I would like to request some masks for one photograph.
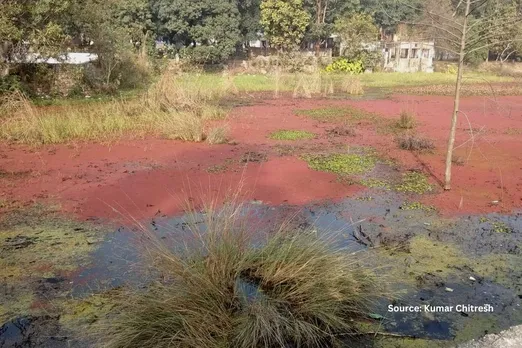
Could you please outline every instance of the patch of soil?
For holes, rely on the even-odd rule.
[[[354,129],[350,127],[344,126],[336,126],[333,128],[327,129],[326,132],[329,136],[336,137],[349,136],[353,137],[357,135]]]
[[[240,160],[241,163],[248,163],[252,162],[254,163],[263,162],[267,161],[267,155],[263,153],[261,153],[254,151],[250,151],[243,154]]]

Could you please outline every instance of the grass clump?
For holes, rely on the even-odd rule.
[[[416,123],[414,114],[411,113],[406,111],[402,111],[397,122],[396,126],[401,129],[412,129],[415,127]]]
[[[315,138],[315,134],[307,131],[297,130],[279,130],[270,134],[269,137],[270,139],[279,140],[286,140],[293,141],[298,140],[311,139]]]
[[[376,160],[373,156],[361,154],[330,154],[328,155],[306,155],[302,157],[307,161],[310,168],[316,170],[330,172],[338,174],[362,174],[368,172],[373,169],[376,163]]]
[[[228,142],[228,128],[225,126],[220,126],[212,128],[209,132],[206,139],[209,144],[223,144]]]
[[[100,323],[98,334],[105,347],[176,347],[211,348],[234,347],[242,348],[299,346],[304,347],[325,347],[338,343],[337,334],[355,332],[356,320],[370,313],[372,302],[384,293],[374,273],[357,264],[355,255],[339,250],[309,231],[296,233],[288,229],[289,224],[284,224],[267,240],[254,246],[247,221],[249,214],[240,206],[226,205],[218,211],[213,208],[203,210],[204,227],[192,221],[186,224],[192,228],[194,243],[181,243],[182,249],[173,251],[155,237],[150,248],[154,268],[164,279],[150,283],[145,289],[124,294],[104,323]]]
[[[426,176],[419,172],[411,171],[403,174],[402,182],[395,187],[398,192],[422,194],[433,191],[433,187],[430,185],[428,180]]]
[[[432,151],[435,147],[434,142],[430,139],[415,135],[410,134],[397,138],[397,143],[399,147],[404,150],[415,151]]]

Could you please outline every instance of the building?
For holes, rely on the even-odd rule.
[[[432,73],[434,69],[433,66],[433,62],[435,55],[435,47],[434,42],[420,41],[398,41],[384,43],[383,53],[384,57],[383,67],[385,71],[396,72],[423,72]]]

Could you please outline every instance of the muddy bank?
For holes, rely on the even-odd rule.
[[[396,295],[393,300],[384,300],[375,308],[374,319],[368,317],[367,327],[416,338],[416,344],[444,342],[459,343],[504,329],[522,322],[520,278],[522,267],[521,251],[518,246],[522,240],[522,220],[519,215],[505,215],[471,216],[455,219],[442,219],[436,212],[421,205],[409,203],[404,195],[389,192],[373,191],[373,195],[363,195],[337,203],[314,204],[303,207],[289,205],[267,206],[253,200],[249,206],[253,228],[261,241],[277,226],[290,216],[294,217],[289,228],[305,229],[313,226],[320,235],[333,241],[347,252],[359,252],[363,263],[379,272]],[[107,235],[91,254],[89,263],[66,274],[63,280],[48,280],[51,286],[36,289],[42,296],[55,296],[62,305],[56,321],[64,332],[74,332],[75,325],[92,321],[110,310],[110,296],[101,299],[91,294],[105,294],[121,286],[140,286],[147,282],[141,257],[144,245],[144,236],[130,227],[120,229]],[[158,216],[146,222],[152,232],[157,234],[167,242],[181,239],[190,244],[191,237],[183,217]],[[492,313],[480,313],[454,309],[447,312],[424,312],[406,313],[390,312],[387,306],[455,306],[460,305],[480,306],[487,304],[494,308]],[[2,339],[21,339],[20,334],[13,335],[13,322],[8,322],[3,329],[11,334],[1,334]],[[31,337],[42,335],[45,327],[36,320],[32,332]],[[370,342],[371,346],[387,347],[390,337]],[[30,303],[24,312],[30,315],[39,311]],[[360,341],[361,348],[370,344]],[[56,296],[62,290],[67,296]],[[68,334],[68,339],[74,339],[74,334]],[[25,316],[14,319],[24,321]]]

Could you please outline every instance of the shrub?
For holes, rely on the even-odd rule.
[[[341,72],[353,74],[359,74],[364,72],[364,66],[361,60],[350,62],[345,58],[340,58],[328,65],[325,69],[326,72]]]
[[[253,235],[258,229],[251,230],[247,221],[253,217],[244,207],[225,204],[223,209],[207,208],[202,215],[195,215],[186,222],[192,232],[192,238],[185,237],[178,250],[168,247],[166,242],[149,233],[152,242],[147,251],[156,276],[161,275],[162,280],[152,281],[146,288],[128,292],[119,298],[110,316],[98,325],[98,334],[103,346],[111,348],[185,347],[201,348],[236,347],[240,348],[297,346],[304,347],[329,346],[338,342],[337,335],[355,332],[358,319],[367,317],[375,300],[383,295],[382,280],[378,281],[374,273],[359,265],[360,256],[334,248],[333,244],[319,238],[311,231],[292,231],[285,223],[269,238],[254,246]],[[203,218],[204,224],[198,223]]]
[[[427,138],[422,137],[414,135],[405,135],[397,139],[398,146],[402,149],[412,151],[432,151],[435,147],[433,141]]]
[[[410,129],[414,128],[416,123],[414,114],[411,113],[406,111],[402,111],[400,115],[400,117],[397,123],[397,127],[403,129]]]

